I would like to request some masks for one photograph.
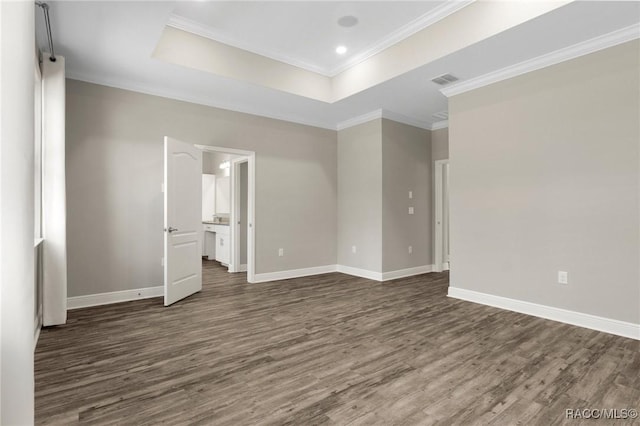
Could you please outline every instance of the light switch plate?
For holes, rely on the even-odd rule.
[[[408,209],[408,213],[409,215],[413,215],[414,213],[414,207],[409,207]]]

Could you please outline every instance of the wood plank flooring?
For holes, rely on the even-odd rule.
[[[380,283],[336,273],[269,283],[245,284],[245,274],[229,274],[215,262],[203,262],[204,291],[165,309],[159,298],[70,311],[68,325],[43,330],[36,350],[36,424],[207,425],[277,424],[281,425],[350,424],[356,425],[463,424],[531,425],[582,424],[574,420],[565,420],[565,408],[640,408],[640,344],[636,341],[446,297],[449,275],[435,273]]]

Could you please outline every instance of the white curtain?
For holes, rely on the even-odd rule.
[[[43,97],[43,115],[42,152],[43,156],[42,171],[43,176],[42,195],[42,231],[44,240],[43,247],[43,326],[64,324],[66,320],[67,302],[67,258],[66,235],[65,140],[65,58],[56,55],[56,62],[51,62],[49,53],[43,53],[42,75]]]

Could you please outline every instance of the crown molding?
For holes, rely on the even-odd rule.
[[[259,55],[322,75],[329,77],[326,69],[310,63],[276,51],[265,49],[261,49],[231,37],[208,26],[175,14],[171,14],[167,23],[168,26],[200,36],[246,51]]]
[[[383,118],[428,130],[434,130],[434,126],[442,122],[432,124],[391,111],[379,109],[352,118],[341,122],[337,124],[303,119],[288,115],[268,113],[244,106],[233,104],[213,102],[208,97],[185,96],[163,88],[154,87],[123,79],[112,79],[94,74],[90,76],[68,70],[65,74],[67,78],[94,84],[160,97],[241,113],[298,124],[314,127],[338,131],[374,120]]]
[[[339,131],[352,127],[377,119],[381,119],[383,116],[383,110],[379,109],[352,118],[338,123],[335,128],[335,129]]]
[[[448,120],[441,120],[443,121],[436,122],[431,125],[430,130],[437,130],[445,128],[448,128],[449,125]]]
[[[393,121],[427,130],[431,130],[431,123],[412,117],[406,116],[392,111],[386,110],[382,110],[382,118],[388,119]]]
[[[226,110],[241,113],[298,124],[314,127],[332,130],[336,130],[335,123],[307,120],[292,116],[280,114],[266,113],[257,109],[240,105],[216,102],[212,102],[210,98],[193,96],[184,96],[168,89],[149,86],[123,79],[119,79],[115,80],[94,74],[88,76],[84,74],[71,71],[66,71],[66,78],[104,86],[155,96]]]
[[[450,97],[534,71],[582,56],[640,38],[640,23],[623,28],[604,35],[600,36],[522,62],[449,86],[440,90],[445,96]]]
[[[350,68],[364,61],[397,43],[426,28],[432,25],[476,1],[474,0],[449,0],[389,34],[388,36],[371,45],[367,49],[348,59],[342,64],[328,71],[325,75],[329,77],[333,77]]]
[[[171,14],[166,25],[177,29],[195,34],[233,47],[247,51],[328,77],[334,77],[349,68],[362,62],[401,41],[456,12],[474,2],[476,0],[449,0],[394,31],[387,36],[371,45],[363,51],[347,59],[341,64],[331,69],[313,64],[274,50],[258,48],[229,36],[211,27],[176,14]]]
[[[431,130],[432,125],[430,123],[414,118],[390,111],[381,109],[377,109],[368,113],[363,114],[338,123],[335,129],[339,131],[365,123],[377,119],[386,119],[408,125],[428,130]]]

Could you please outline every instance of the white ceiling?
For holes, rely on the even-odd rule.
[[[580,1],[571,3],[521,25],[335,103],[331,104],[155,60],[151,55],[167,22],[179,11],[184,14],[192,13],[184,10],[201,6],[174,2],[123,2],[79,1],[61,2],[55,1],[51,4],[51,16],[56,53],[66,56],[67,76],[71,78],[280,119],[334,129],[339,123],[378,109],[389,111],[411,123],[428,128],[436,119],[433,114],[447,109],[447,101],[430,78],[448,71],[465,80],[635,24],[640,21],[640,2]],[[286,32],[298,40],[287,54],[328,67],[335,66],[330,56],[311,48],[306,53],[302,41],[306,27],[313,23],[303,6],[308,2],[291,3],[299,12],[288,11],[286,19],[301,25],[294,31],[288,27],[262,46],[266,49]],[[395,11],[396,2],[362,2],[357,6],[363,10],[372,7],[371,15],[384,21],[385,12]],[[44,25],[38,12],[37,26],[39,45],[45,48]],[[286,26],[267,11],[276,9],[263,9],[264,20]],[[377,42],[378,35],[371,33],[369,38],[361,37],[361,45]],[[222,9],[217,9],[216,19],[224,20]],[[202,21],[210,27],[213,21],[203,15]],[[204,2],[204,6],[220,6]],[[332,48],[335,39],[326,45]],[[398,23],[403,13],[398,12]]]
[[[353,2],[320,1],[310,2],[252,1],[182,2],[177,5],[170,19],[170,25],[237,47],[328,76],[333,75],[362,60],[421,29],[433,20],[444,16],[466,5],[468,1],[396,1],[391,8],[389,2]],[[346,15],[358,18],[358,24],[348,28],[339,25],[338,20]],[[341,56],[335,50],[340,44],[349,50]]]

